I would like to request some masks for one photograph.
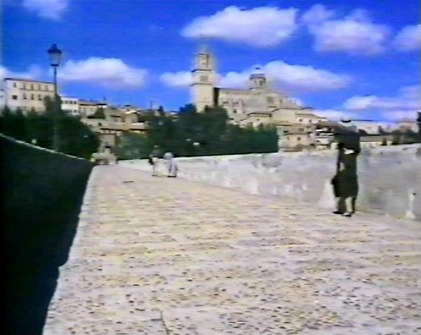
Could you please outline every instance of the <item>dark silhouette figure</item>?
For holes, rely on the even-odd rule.
[[[78,217],[87,181],[93,166],[90,162],[69,157],[34,148],[14,141],[0,135],[0,146],[2,162],[1,169],[1,187],[3,194],[1,225],[3,229],[3,250],[6,260],[4,267],[5,279],[4,292],[5,312],[2,333],[9,335],[42,335],[49,303],[55,291],[59,272],[59,267],[65,263],[77,228]]]
[[[336,169],[336,174],[332,180],[333,190],[337,201],[336,206],[335,214],[341,214],[350,218],[356,210],[356,201],[359,189],[358,183],[357,164],[357,158],[360,152],[360,142],[358,133],[348,130],[341,129],[341,130],[337,132],[338,150]]]

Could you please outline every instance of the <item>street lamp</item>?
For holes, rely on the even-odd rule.
[[[57,46],[56,44],[53,44],[47,51],[50,58],[50,64],[53,69],[54,86],[53,119],[53,151],[59,151],[60,146],[59,139],[58,121],[59,113],[58,97],[57,86],[57,69],[60,63],[62,52]]]

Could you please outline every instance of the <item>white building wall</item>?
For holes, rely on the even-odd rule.
[[[0,90],[0,107],[2,110],[5,106],[5,94],[4,90]]]
[[[61,107],[63,111],[70,115],[77,116],[79,115],[79,99],[75,98],[66,97],[62,97],[61,99],[62,103],[61,102]]]
[[[44,100],[47,96],[54,100],[54,84],[50,83],[31,80],[27,80],[15,78],[7,78],[4,80],[5,104],[12,110],[19,108],[24,112],[28,112],[33,109],[38,112],[45,112],[45,107]]]

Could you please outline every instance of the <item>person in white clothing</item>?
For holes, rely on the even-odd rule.
[[[164,154],[164,156],[165,164],[167,168],[167,176],[170,177],[177,177],[178,166],[177,165],[175,161],[174,156],[171,152],[168,152]]]

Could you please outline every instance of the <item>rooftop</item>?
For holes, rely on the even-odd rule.
[[[7,77],[2,80],[4,81],[17,81],[37,83],[49,84],[54,85],[54,83],[45,81],[41,81],[33,79],[27,79],[19,78]]]

